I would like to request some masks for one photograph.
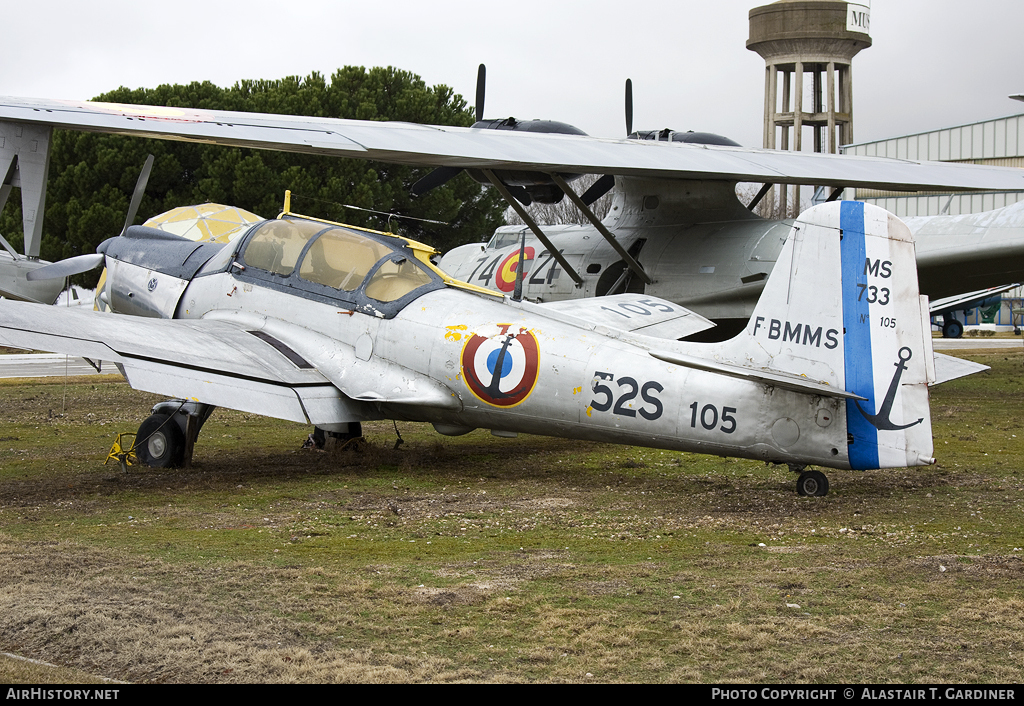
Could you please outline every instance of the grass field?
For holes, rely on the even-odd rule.
[[[111,378],[0,382],[0,649],[80,671],[51,672],[0,660],[0,681],[69,680],[68,673],[142,682],[548,681],[819,682],[1021,682],[1024,657],[1024,427],[1024,358],[1016,352],[969,355],[994,369],[935,389],[931,395],[937,466],[912,470],[829,473],[833,491],[825,498],[799,498],[789,471],[752,462],[536,437],[498,439],[481,430],[461,438],[438,437],[428,425],[398,424],[405,443],[396,450],[392,423],[365,425],[366,447],[329,453],[298,449],[309,428],[219,409],[205,427],[190,471],[132,469],[126,474],[102,461],[117,431],[134,431],[155,399]]]

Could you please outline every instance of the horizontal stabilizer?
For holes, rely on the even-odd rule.
[[[810,379],[777,372],[715,362],[707,359],[698,358],[671,352],[651,351],[650,355],[660,360],[690,368],[697,369],[804,393],[844,399],[866,400],[866,398],[834,387],[825,382],[817,382]]]
[[[592,330],[597,326],[604,326],[656,338],[676,340],[715,327],[714,323],[690,310],[662,299],[641,294],[629,293],[595,298],[567,300],[539,304],[546,316],[552,316],[554,312],[577,320],[572,322]]]
[[[938,353],[934,353],[935,365],[935,380],[931,385],[936,385],[990,369],[990,367],[971,361]]]

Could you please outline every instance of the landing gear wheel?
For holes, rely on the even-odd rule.
[[[314,431],[310,434],[307,440],[303,443],[302,448],[307,449],[319,449],[321,450],[326,448],[328,439],[333,440],[333,443],[342,444],[353,439],[357,439],[362,437],[361,424],[357,422],[348,423],[348,430],[345,432],[337,432],[327,431],[319,427],[314,427]]]
[[[945,322],[943,325],[942,332],[944,338],[962,338],[964,327],[958,320],[953,319]]]
[[[166,414],[154,414],[149,417],[140,425],[136,438],[136,452],[140,461],[149,467],[165,468],[176,467],[180,465],[183,459],[185,448],[185,438],[177,423]]]
[[[827,495],[829,488],[829,483],[827,478],[822,472],[814,470],[802,472],[797,481],[797,491],[800,496],[804,496],[821,497]]]

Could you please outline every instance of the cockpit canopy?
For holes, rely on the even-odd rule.
[[[349,306],[390,318],[409,302],[422,294],[444,286],[440,277],[416,261],[414,253],[398,239],[370,232],[307,220],[283,219],[266,221],[255,227],[244,240],[237,258],[245,269],[235,274],[241,277],[251,277],[271,286],[286,288],[311,298],[345,302]]]

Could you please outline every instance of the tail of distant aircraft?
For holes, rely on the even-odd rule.
[[[897,218],[881,208],[858,202],[838,202],[819,205],[804,212],[795,223],[745,332],[722,345],[721,353],[731,364],[762,371],[767,380],[774,374],[785,381],[780,386],[812,393],[819,388],[824,396],[845,397],[845,416],[850,467],[858,469],[927,465],[934,462],[927,385],[935,379],[927,299],[919,295],[914,245],[910,230]]]

